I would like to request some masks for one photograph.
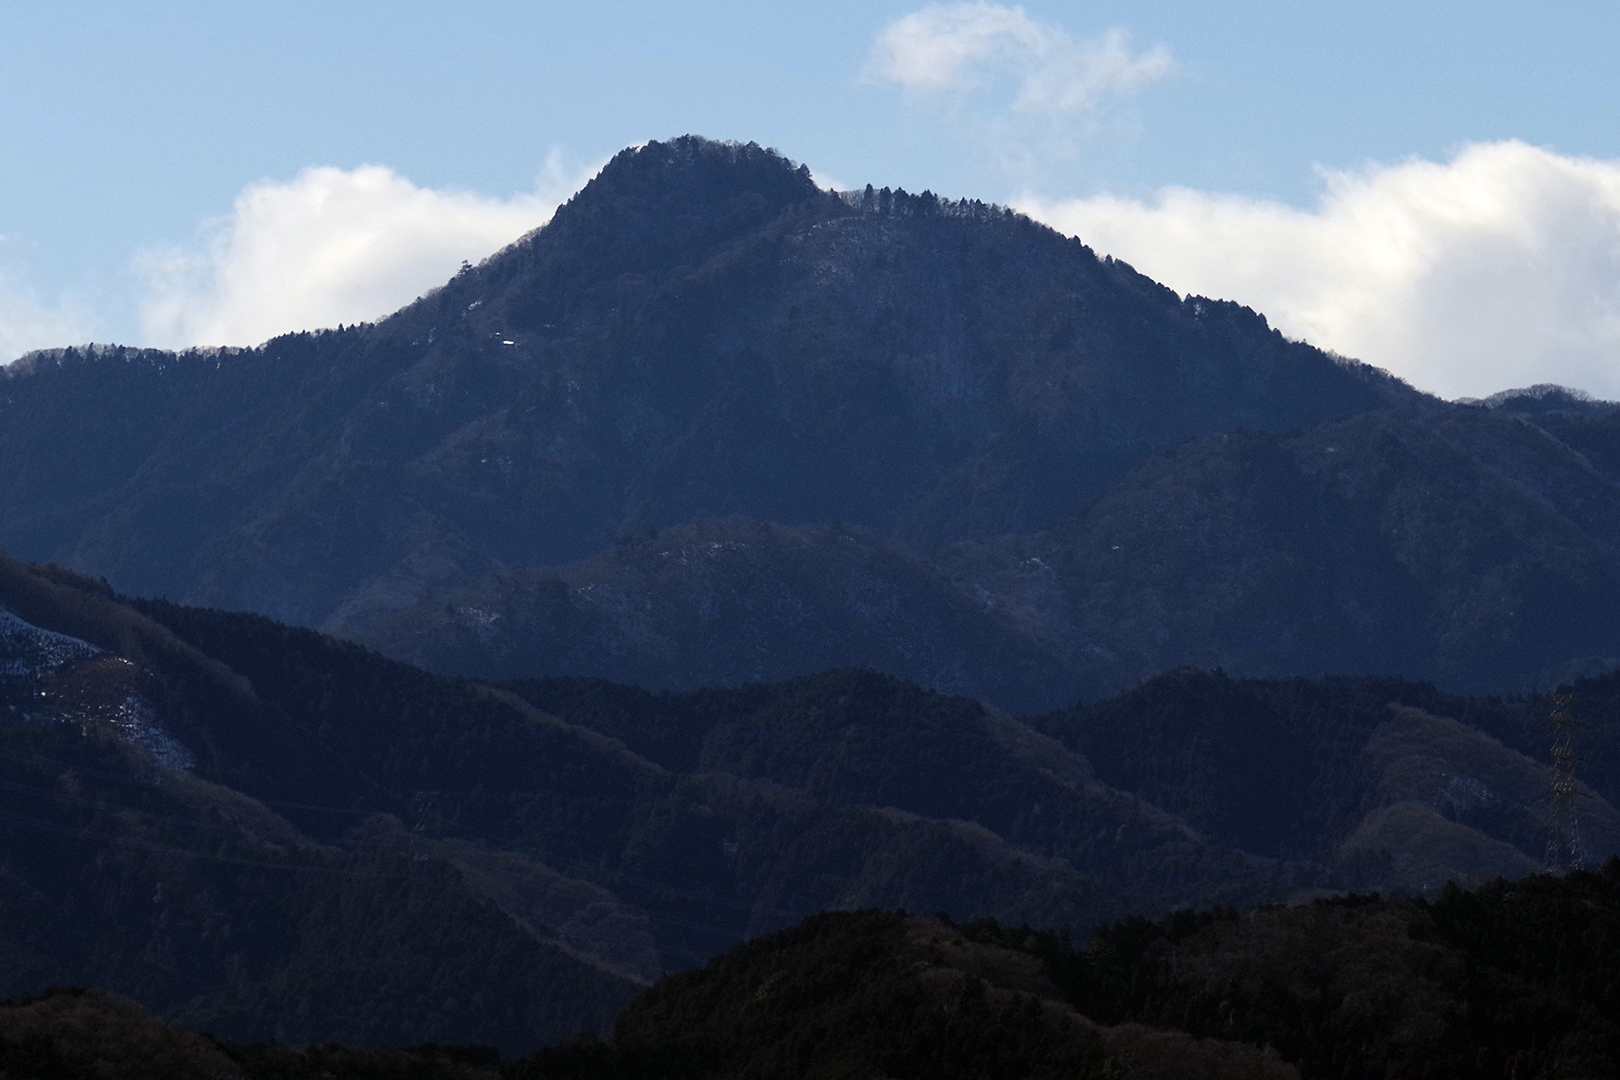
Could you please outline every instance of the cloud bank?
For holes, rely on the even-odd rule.
[[[284,332],[373,320],[389,313],[450,278],[464,261],[476,262],[547,221],[557,206],[581,186],[595,169],[568,168],[554,154],[534,192],[503,199],[419,187],[384,166],[365,166],[351,170],[326,167],[305,169],[290,181],[266,181],[249,186],[236,198],[231,215],[204,225],[194,245],[144,251],[134,265],[143,288],[140,316],[147,344],[165,347],[252,345]]]
[[[1316,208],[1306,212],[1268,201],[1168,187],[1148,202],[1102,197],[1066,201],[1018,200],[1020,209],[1182,292],[1235,300],[1261,311],[1284,333],[1388,369],[1420,387],[1448,397],[1486,395],[1507,388],[1552,381],[1620,400],[1620,162],[1564,156],[1516,141],[1469,145],[1444,163],[1416,160],[1349,171],[1322,171],[1324,191]]]
[[[874,40],[863,73],[864,82],[897,86],[912,103],[940,106],[948,122],[990,154],[1000,168],[1016,175],[1029,175],[1075,154],[1077,140],[1088,132],[1083,119],[1110,100],[1125,97],[1174,73],[1174,62],[1164,46],[1134,52],[1129,33],[1116,28],[1095,39],[1075,39],[1058,27],[1032,19],[1023,9],[980,1],[929,6],[890,22]]]
[[[54,304],[47,303],[18,276],[0,268],[0,364],[33,350],[87,342],[95,321],[87,310],[68,297]]]

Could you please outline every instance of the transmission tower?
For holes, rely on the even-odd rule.
[[[1573,745],[1576,722],[1570,711],[1573,700],[1572,695],[1556,694],[1552,696],[1552,709],[1548,717],[1552,732],[1551,756],[1552,774],[1550,789],[1550,821],[1545,860],[1547,869],[1554,872],[1581,869],[1582,863],[1578,834],[1577,800],[1579,792],[1574,772],[1577,761]]]

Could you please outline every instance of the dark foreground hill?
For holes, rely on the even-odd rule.
[[[257,617],[118,598],[90,578],[0,559],[0,995],[77,983],[128,994],[165,1017],[236,1040],[486,1043],[514,1053],[582,1029],[604,1030],[621,1004],[659,978],[823,909],[896,908],[1073,930],[1196,904],[1244,907],[1347,888],[1432,895],[1446,883],[1533,873],[1552,840],[1571,840],[1589,863],[1620,851],[1620,679],[1588,680],[1572,688],[1583,779],[1574,836],[1564,836],[1549,799],[1545,702],[1457,698],[1402,680],[1240,680],[1196,669],[1166,673],[1117,698],[1025,719],[870,671],[846,670],[773,684],[663,694],[579,677],[485,685],[430,674],[331,638]]]
[[[1446,891],[1432,900],[1353,896],[1253,911],[1180,911],[1161,920],[1132,919],[1101,928],[1080,949],[1064,937],[982,920],[967,924],[881,912],[827,913],[733,949],[700,968],[665,978],[632,1001],[618,1017],[611,1044],[589,1035],[506,1060],[476,1047],[425,1046],[405,1051],[328,1044],[304,1047],[231,1044],[179,1030],[105,991],[65,991],[0,1003],[0,1075],[50,1079],[87,1075],[274,1080],[440,1080],[816,1080],[878,1075],[903,1080],[973,1080],[989,1076],[1113,1080],[1383,1080],[1546,1080],[1613,1075],[1620,1067],[1620,860],[1598,871]]]
[[[10,1080],[280,1080],[496,1080],[500,1075],[498,1054],[488,1047],[423,1045],[406,1050],[329,1043],[296,1047],[279,1044],[232,1044],[171,1025],[127,998],[94,989],[71,988],[53,990],[0,1002],[0,1076]]]
[[[825,915],[663,982],[632,1004],[619,1019],[615,1051],[598,1051],[599,1064],[668,1059],[670,1075],[806,1078],[877,1074],[898,1077],[1315,1077],[1360,1080],[1395,1076],[1452,1080],[1612,1075],[1620,1066],[1620,953],[1620,861],[1599,872],[1449,891],[1430,901],[1360,896],[1253,912],[1182,912],[1161,921],[1131,920],[1101,930],[1079,951],[1052,937],[980,923],[959,928],[937,920],[870,913]],[[583,1075],[556,1066],[537,1075]],[[564,1053],[553,1051],[539,1059],[563,1065]]]

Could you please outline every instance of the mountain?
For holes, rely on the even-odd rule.
[[[1194,439],[1131,470],[1085,510],[1036,535],[959,545],[944,562],[953,578],[1041,636],[1107,642],[1135,673],[1188,664],[1270,675],[1329,671],[1395,673],[1474,691],[1550,687],[1567,678],[1620,664],[1620,638],[1609,614],[1620,599],[1620,410],[1518,395],[1492,407],[1463,407],[1422,415],[1386,409],[1283,433],[1239,431]]]
[[[1605,953],[1611,871],[1461,895],[1447,884],[1523,878],[1566,853],[1591,866],[1620,853],[1620,649],[1609,614],[1620,595],[1620,407],[1550,386],[1451,404],[1277,334],[1248,309],[1174,293],[1004,209],[886,190],[830,194],[771,151],[688,138],[625,151],[545,227],[377,325],[284,336],[255,349],[179,353],[96,348],[33,354],[0,374],[0,539],[26,558],[0,560],[0,995],[79,983],[130,996],[163,1020],[238,1041],[487,1044],[508,1053],[619,1023],[615,1047],[583,1041],[528,1060],[535,1076],[674,1060],[677,1073],[839,1070],[886,1045],[869,1031],[817,1058],[791,1005],[847,1028],[863,1000],[909,1037],[905,1060],[1141,1074],[1341,1074],[1456,1074],[1462,1046],[1528,1008],[1538,1019],[1474,1061],[1480,1075],[1578,1068],[1608,1029],[1570,1004],[1593,977],[1558,958]],[[73,1026],[78,1008],[212,1070],[317,1075],[349,1051],[253,1058],[190,1040],[114,1003],[55,995],[13,1005],[18,1023]],[[423,1050],[386,1068],[463,1074],[488,1064]],[[835,915],[729,954],[825,909],[933,912],[939,919]],[[1526,910],[1553,969],[1503,937]],[[1550,755],[1550,713],[1570,710],[1574,757]],[[1114,923],[1084,961],[1056,943]],[[1210,905],[1261,913],[1139,918]],[[1310,902],[1349,889],[1407,898]]]
[[[528,1047],[541,1031],[558,1037],[601,1025],[658,970],[643,916],[628,911],[604,890],[557,874],[515,853],[497,854],[415,833],[385,811],[400,804],[370,777],[353,778],[299,726],[311,712],[288,716],[236,673],[78,578],[38,575],[6,559],[0,567],[0,595],[11,612],[2,638],[5,718],[0,724],[0,848],[6,855],[0,878],[0,994],[30,993],[68,983],[108,986],[169,1017],[223,1034],[305,1041],[344,1034],[397,1045],[434,1039]]]
[[[241,1080],[713,1080],[875,1076],[928,1080],[1000,1076],[1126,1080],[1372,1080],[1388,1076],[1481,1080],[1612,1075],[1620,1065],[1615,979],[1620,860],[1599,871],[1446,891],[1432,900],[1355,896],[1254,910],[1179,911],[1159,920],[1131,919],[1099,929],[1082,948],[1059,935],[979,919],[971,923],[877,911],[825,913],[729,950],[700,968],[663,978],[620,1012],[611,1043],[589,1034],[513,1058],[476,1046],[420,1045],[404,1050],[327,1043],[302,1047],[231,1043],[177,1028],[106,991],[61,990],[0,1003],[0,1074],[52,1080],[83,1076]]]
[[[651,739],[626,728],[671,706],[640,691],[573,681],[570,712],[595,721],[600,731],[540,710],[515,693],[428,674],[303,629],[155,601],[128,606],[85,577],[0,562],[0,602],[7,606],[0,828],[7,857],[0,879],[0,994],[31,993],[55,984],[104,985],[182,1023],[240,1040],[487,1043],[511,1051],[605,1024],[636,987],[823,907],[866,903],[923,906],[1048,923],[1088,922],[1199,897],[1213,880],[1247,898],[1268,889],[1266,863],[1198,842],[1176,819],[1094,782],[1059,746],[977,704],[861,672],[672,703],[696,728]],[[877,788],[773,781],[773,772],[679,749],[722,725],[746,734],[773,718],[869,716],[878,706],[887,732],[927,719],[937,769],[968,768],[979,791],[1028,792],[1119,837],[1106,843],[1069,831],[1060,857],[1038,853],[967,818],[977,796],[943,807]],[[837,728],[811,733],[802,752],[818,756]],[[956,760],[945,748],[964,744],[989,761]],[[743,753],[751,740],[736,734],[725,753]]]
[[[795,1078],[864,1075],[942,1078],[992,1076],[1371,1080],[1380,1077],[1488,1078],[1610,1075],[1620,1064],[1614,968],[1620,861],[1597,872],[1448,891],[1431,901],[1359,896],[1253,911],[1179,912],[1160,921],[1137,919],[1101,929],[1083,949],[1027,929],[871,912],[823,915],[660,983],[620,1014],[615,1045],[558,1047],[534,1056],[531,1075],[601,1075]]]
[[[127,998],[96,989],[64,988],[0,1002],[0,1075],[35,1080],[79,1080],[85,1076],[121,1080],[457,1080],[496,1080],[500,1075],[498,1054],[488,1047],[424,1045],[402,1050],[331,1043],[299,1047],[276,1044],[234,1044],[173,1026]]]
[[[899,908],[1080,933],[1124,917],[1216,904],[1243,908],[1350,888],[1436,896],[1446,882],[1524,876],[1566,844],[1591,865],[1620,851],[1620,677],[1588,678],[1569,687],[1580,771],[1575,817],[1567,830],[1552,800],[1546,699],[1460,698],[1402,679],[1237,679],[1212,671],[1170,671],[1114,698],[1023,718],[866,669],[677,693],[561,676],[489,685],[432,674],[315,632],[248,615],[121,598],[83,574],[0,560],[0,957],[0,996],[85,984],[130,996],[167,1019],[240,1042],[481,1043],[518,1053],[582,1029],[605,1031],[621,1005],[654,981],[824,909]]]
[[[1105,686],[1112,673],[1100,664],[1066,663],[973,601],[929,565],[856,525],[793,527],[736,518],[701,521],[625,539],[587,560],[557,568],[504,570],[463,587],[434,594],[443,605],[398,604],[377,589],[328,620],[332,631],[419,666],[489,678],[610,674],[640,685],[681,689],[783,680],[808,672],[864,665],[944,691],[981,696],[1018,711],[1048,708]]]
[[[793,660],[812,626],[849,632],[834,661],[879,666],[1023,709],[1114,689],[1147,672],[1140,642],[1094,618],[1047,617],[1049,607],[938,571],[933,560],[953,545],[1039,534],[1075,517],[1142,463],[1189,440],[1243,429],[1273,436],[1377,409],[1424,418],[1446,407],[1377,371],[1283,338],[1245,307],[1176,294],[1075,241],[1001,208],[887,190],[837,194],[816,189],[805,170],[766,150],[687,137],[623,152],[541,229],[378,324],[280,337],[258,348],[179,353],[100,348],[32,354],[0,376],[0,547],[105,578],[127,593],[248,611],[353,636],[400,655],[482,674],[501,656],[506,676],[541,673],[522,656],[558,657],[560,671],[688,687],[719,679],[807,675],[828,653]],[[481,666],[466,667],[464,643],[423,652],[401,627],[450,623],[518,582],[602,580],[604,594],[628,594],[653,571],[619,549],[653,530],[735,531],[738,518],[770,531],[749,587],[789,598],[813,593],[824,610],[728,637],[699,626],[716,596],[703,568],[658,571],[665,591],[649,620],[714,652],[706,665],[629,624],[615,602],[535,584],[530,608],[499,625],[454,625],[462,641],[479,636]],[[1019,672],[1001,679],[951,659],[986,646]],[[866,551],[843,560],[812,539],[828,528],[862,536]],[[958,636],[943,648],[920,613],[938,611]],[[1165,618],[1202,634],[1206,612],[1170,610]],[[1307,652],[1264,661],[1311,664],[1340,654]],[[1007,677],[1024,684],[1022,697],[1004,696]]]

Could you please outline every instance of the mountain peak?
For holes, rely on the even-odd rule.
[[[570,203],[568,209],[629,202],[667,213],[693,213],[707,217],[736,211],[740,199],[773,215],[785,207],[814,197],[818,192],[807,167],[795,163],[776,152],[753,143],[722,142],[686,134],[664,142],[654,141],[619,152]]]
[[[581,285],[616,279],[623,274],[654,277],[692,263],[771,222],[793,206],[836,202],[838,197],[819,191],[806,168],[754,143],[721,142],[689,135],[663,142],[655,141],[619,152],[579,193],[557,210],[550,223],[495,256],[449,296],[455,305],[493,300],[493,292],[516,289],[518,308],[533,308],[535,298],[577,292]],[[548,310],[513,316],[518,324],[547,325],[561,316]]]

